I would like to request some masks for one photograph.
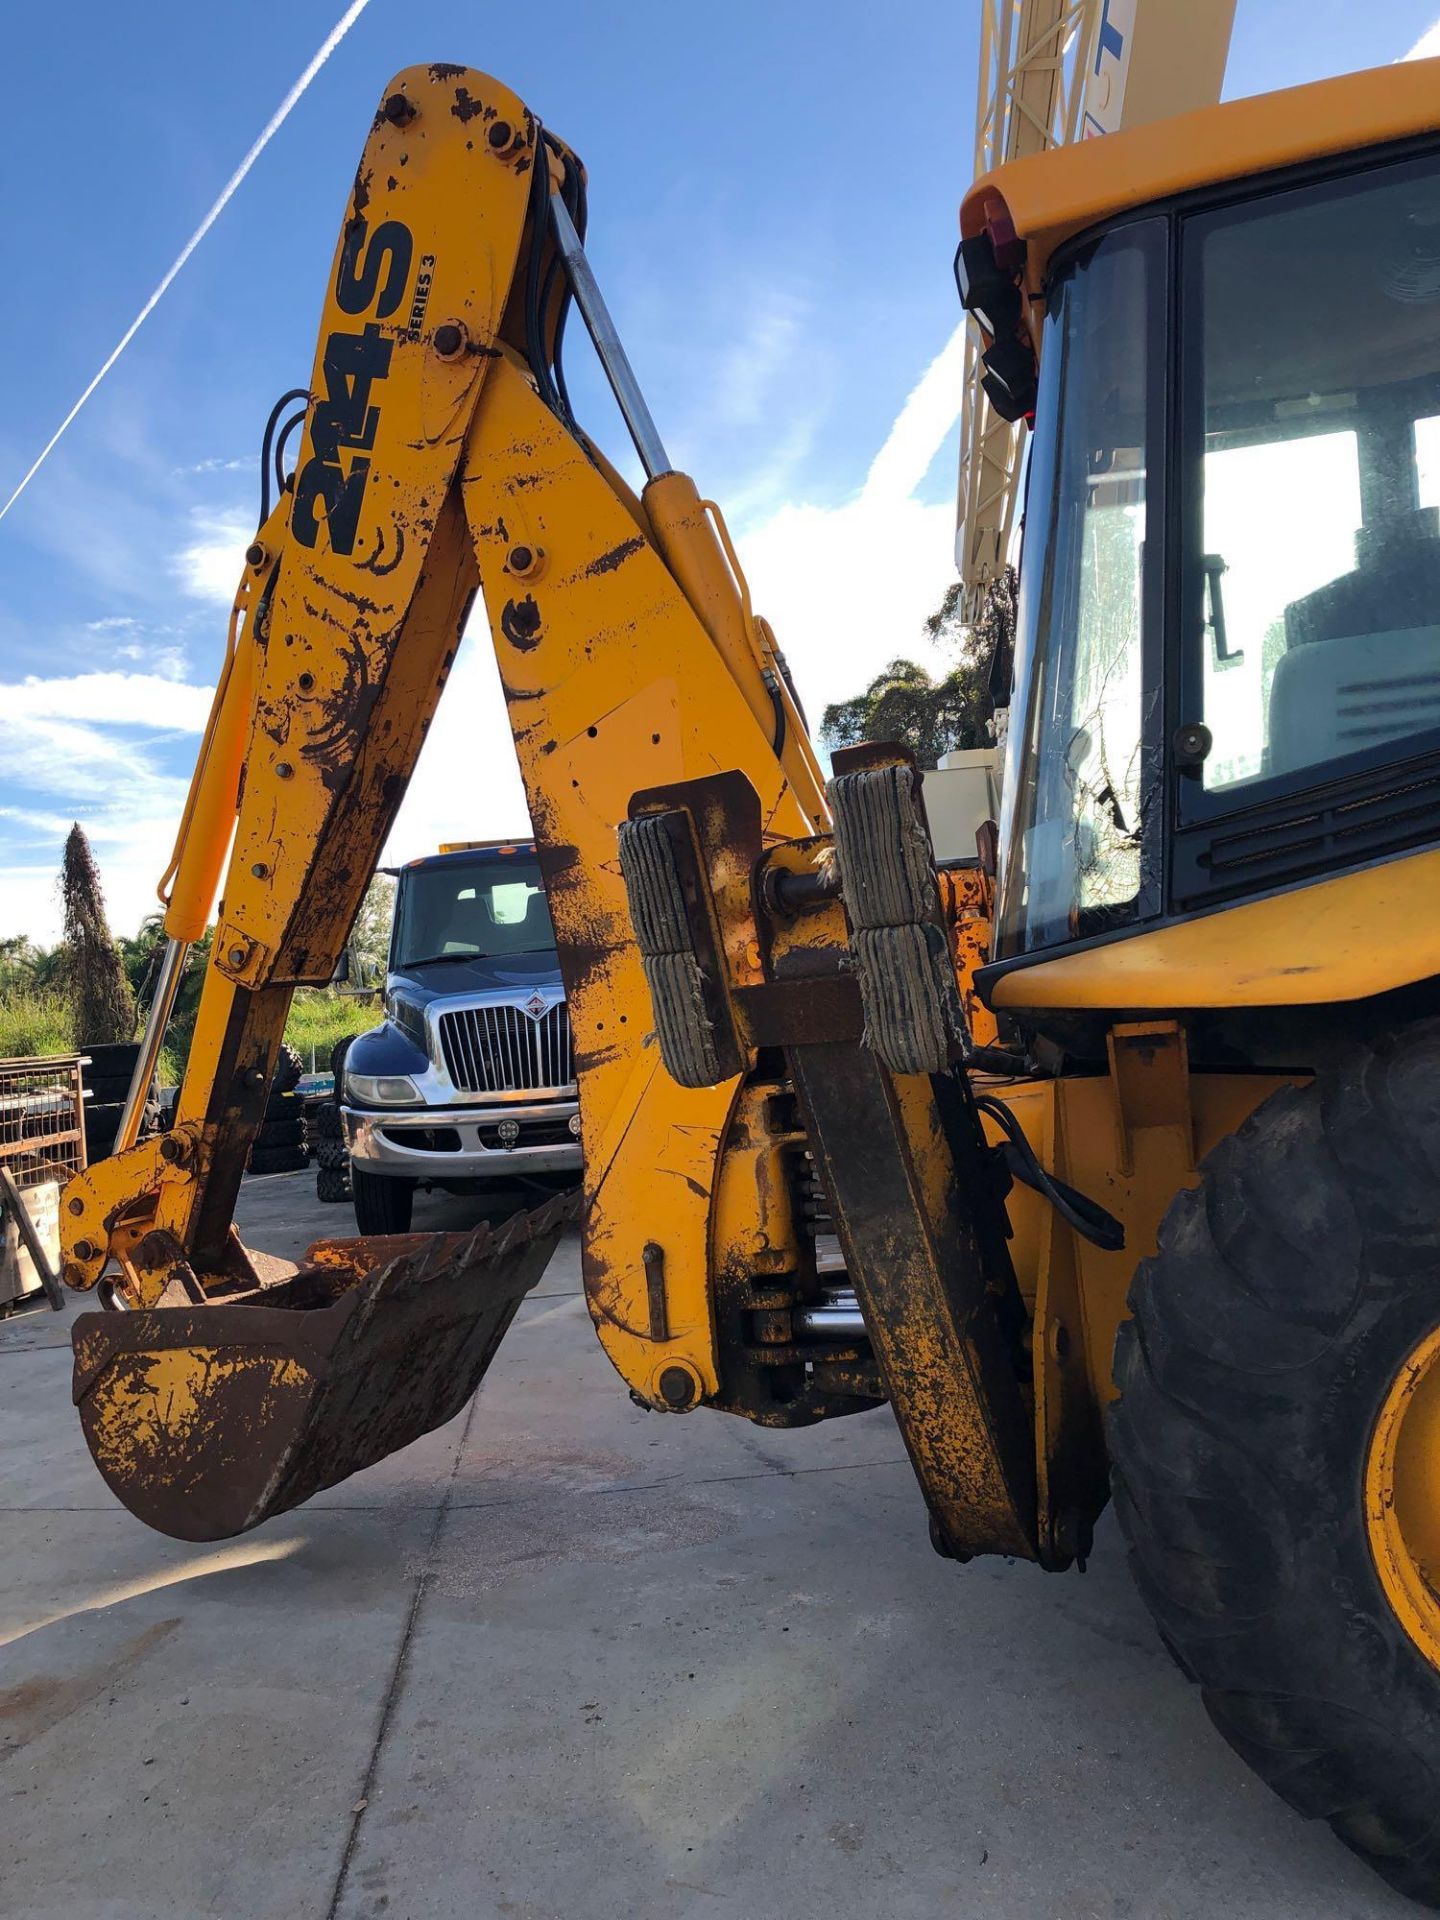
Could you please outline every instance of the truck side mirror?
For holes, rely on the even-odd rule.
[[[342,986],[350,984],[355,975],[355,962],[350,948],[347,944],[341,951],[337,959],[330,981],[331,986]]]

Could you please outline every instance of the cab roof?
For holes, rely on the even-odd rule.
[[[505,839],[443,844],[437,853],[419,856],[404,864],[398,871],[403,872],[418,868],[442,867],[454,864],[472,863],[477,860],[501,860],[512,857],[533,857],[536,851],[534,840]]]
[[[1065,240],[1119,213],[1205,186],[1230,182],[1350,151],[1388,144],[1440,129],[1440,58],[1396,64],[1211,107],[1006,163],[977,180],[961,204],[961,231],[967,238],[983,230],[998,195],[1019,237],[1027,243],[1025,280],[1032,293],[1042,288],[1051,255]]]

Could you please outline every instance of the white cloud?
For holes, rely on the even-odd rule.
[[[100,865],[108,921],[115,932],[132,936],[146,915],[159,909],[155,885],[169,858],[180,802],[179,798],[164,818],[131,816],[111,832],[90,816],[80,818]],[[62,919],[57,884],[65,837],[72,821],[68,817],[51,844],[26,861],[0,860],[0,938],[22,933],[43,945],[52,945],[60,938]]]
[[[854,497],[834,507],[797,497],[767,506],[789,474],[771,467],[744,488],[735,531],[758,607],[772,619],[815,726],[825,705],[855,693],[897,653],[941,670],[947,663],[922,628],[953,577],[954,505],[926,504],[916,494],[959,417],[962,350],[957,332],[917,382]],[[0,936],[16,930],[49,940],[59,931],[54,877],[69,820],[78,815],[97,848],[114,927],[129,932],[154,904],[154,884],[167,860],[184,795],[185,779],[160,772],[144,743],[116,729],[201,731],[211,694],[170,677],[180,663],[163,652],[135,650],[149,672],[100,672],[0,685],[0,761],[11,787],[36,797],[33,805],[0,809]],[[442,840],[529,832],[528,816],[485,616],[478,608],[382,860],[389,865],[434,850]],[[177,573],[196,596],[228,605],[250,526],[236,518],[195,521],[193,539],[176,560]]]
[[[777,379],[800,345],[809,303],[793,293],[773,289],[750,312],[744,333],[728,341],[709,384],[710,412],[731,427],[757,426],[766,420]]]
[[[0,683],[0,728],[40,719],[141,727],[157,731],[201,733],[209,714],[213,688],[177,684],[172,672],[163,669],[159,674],[101,671],[51,678],[28,676],[19,682]]]
[[[959,419],[963,336],[957,331],[912,390],[856,496],[836,508],[795,499],[744,526],[732,500],[738,546],[758,608],[769,616],[791,665],[813,727],[826,704],[851,696],[897,654],[942,671],[950,662],[925,636],[923,621],[938,605],[954,574],[954,505],[924,503],[914,496]],[[529,833],[530,827],[485,615],[478,606],[383,858],[390,865],[433,851],[443,840]],[[758,500],[773,495],[773,484],[762,474],[744,491]]]
[[[914,387],[855,497],[834,508],[794,500],[740,534],[737,543],[757,607],[769,617],[793,672],[812,726],[817,729],[824,706],[857,693],[892,658],[903,655],[939,671],[951,663],[924,633],[923,621],[935,610],[954,575],[954,505],[924,503],[914,495],[954,428],[960,408],[963,336],[958,329]]]
[[[1410,61],[1440,56],[1440,20],[1436,21],[1401,59]]]
[[[171,682],[184,682],[188,666],[188,656],[181,646],[157,647],[131,643],[116,647],[112,650],[114,658],[135,662],[144,662],[154,675]]]
[[[442,841],[511,835],[529,837],[531,827],[484,605],[478,600],[413,778],[385,848],[381,864],[393,865],[437,850]]]
[[[169,859],[185,793],[185,781],[157,777],[149,786],[117,797],[105,794],[59,795],[64,811],[0,808],[0,938],[23,933],[46,945],[59,938],[61,917],[56,888],[65,838],[73,821],[79,820],[93,846],[100,868],[110,924],[117,933],[133,934],[144,916],[157,908],[156,885]]]
[[[834,390],[810,324],[814,299],[798,287],[730,275],[718,281],[725,297],[703,311],[682,343],[667,326],[648,359],[670,366],[668,404],[663,409],[664,438],[679,467],[708,476],[707,484],[721,486],[728,516],[738,525],[760,513],[770,513],[788,497],[811,452]],[[758,437],[767,447],[763,468],[755,469],[751,452]],[[797,392],[818,396],[810,406],[796,404]],[[644,481],[636,467],[634,484]]]
[[[0,683],[0,764],[8,794],[22,798],[0,810],[0,937],[19,932],[48,943],[58,937],[60,917],[54,883],[70,822],[78,818],[97,851],[113,927],[129,933],[155,904],[155,885],[168,859],[189,778],[169,773],[158,763],[154,741],[164,735],[199,735],[209,711],[212,690],[178,683],[163,673],[100,672]]]
[[[128,615],[114,615],[86,622],[83,631],[98,638],[91,649],[93,657],[139,664],[150,674],[170,682],[185,682],[188,668],[188,652],[176,637],[181,630],[169,625],[155,626]]]
[[[238,511],[217,515],[195,510],[192,514],[192,538],[175,556],[171,565],[185,591],[193,597],[229,608],[232,603],[244,563],[244,550],[254,536],[253,522]]]
[[[915,385],[868,472],[860,504],[881,505],[910,497],[920,485],[951,433],[960,414],[963,379],[965,327],[959,326]]]

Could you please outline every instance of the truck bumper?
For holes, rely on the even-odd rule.
[[[492,1180],[501,1182],[534,1174],[579,1173],[582,1162],[580,1140],[570,1132],[570,1119],[579,1112],[576,1099],[497,1107],[413,1108],[387,1112],[341,1106],[343,1131],[352,1162],[368,1173],[406,1177],[438,1184]],[[505,1121],[519,1124],[519,1138],[512,1147],[502,1144],[498,1130]]]

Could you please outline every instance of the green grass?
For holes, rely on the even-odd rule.
[[[55,992],[24,988],[12,988],[0,994],[0,1058],[32,1058],[75,1051],[73,1010],[65,997]]]
[[[306,1070],[329,1071],[331,1047],[342,1038],[375,1025],[379,1017],[378,998],[343,997],[327,989],[301,988],[294,994],[284,1037],[300,1054]],[[0,989],[0,1058],[29,1058],[74,1051],[73,1012],[67,999],[58,993],[26,987]],[[175,1020],[160,1057],[158,1077],[161,1086],[178,1085],[188,1053],[194,1014]]]
[[[183,1076],[186,1053],[176,1048],[172,1041],[168,1040],[161,1046],[156,1076],[158,1087],[165,1088],[178,1086]]]
[[[373,998],[343,997],[326,989],[299,988],[294,995],[285,1031],[285,1041],[297,1049],[307,1072],[311,1069],[313,1055],[314,1069],[322,1073],[330,1071],[330,1050],[340,1039],[375,1025],[379,1017],[379,1002]]]

